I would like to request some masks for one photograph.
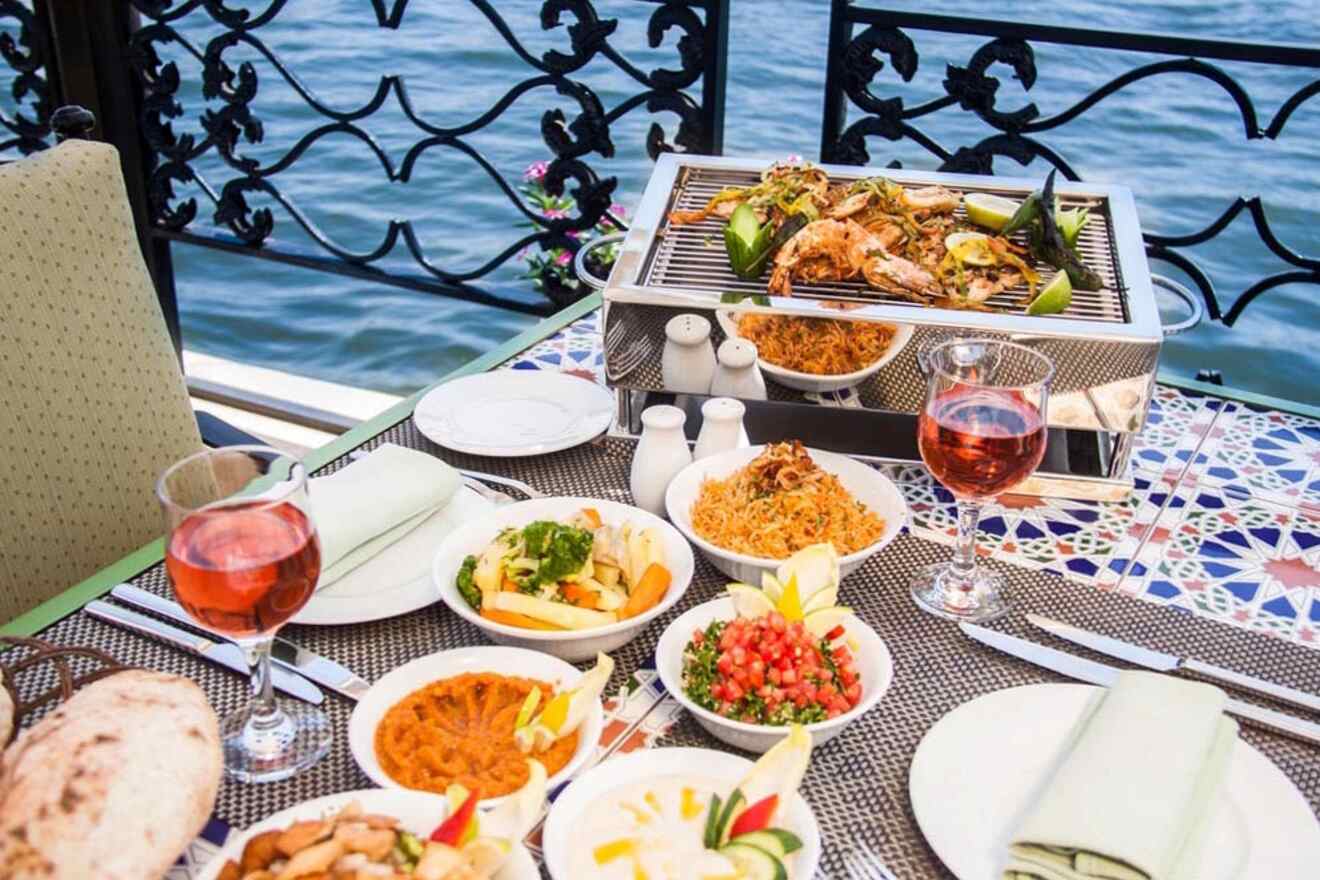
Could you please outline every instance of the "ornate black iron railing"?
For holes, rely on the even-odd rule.
[[[52,97],[54,90],[49,80],[48,59],[51,53],[51,43],[42,0],[27,2],[20,0],[0,0],[0,63],[9,69],[7,88],[12,105],[9,113],[0,105],[0,159],[27,155],[50,146],[53,142],[50,121],[53,105]]]
[[[607,216],[617,179],[598,175],[587,159],[593,154],[607,159],[616,153],[610,126],[633,111],[676,114],[679,122],[671,144],[658,122],[652,123],[644,148],[652,157],[671,148],[714,153],[721,150],[728,0],[644,0],[655,5],[646,33],[652,49],[674,45],[678,64],[645,71],[637,66],[610,40],[619,22],[599,17],[590,0],[544,0],[539,13],[543,30],[565,32],[569,50],[550,49],[537,57],[527,50],[491,1],[467,0],[489,22],[488,40],[501,42],[528,68],[528,77],[514,84],[489,108],[474,108],[471,119],[457,126],[436,125],[414,106],[401,75],[381,75],[373,97],[359,107],[337,107],[313,93],[263,40],[263,28],[276,19],[288,0],[273,0],[260,12],[228,7],[222,0],[130,0],[143,22],[130,36],[126,53],[142,87],[140,130],[153,159],[146,189],[152,235],[532,313],[547,313],[563,304],[480,287],[478,281],[528,247],[578,249],[576,233],[593,228]],[[323,137],[346,134],[361,141],[391,182],[407,183],[433,149],[456,151],[470,159],[475,173],[488,176],[509,200],[512,214],[536,225],[478,265],[458,268],[433,261],[410,219],[391,221],[375,243],[339,242],[318,227],[303,207],[281,189],[279,177]],[[548,218],[531,212],[513,186],[478,149],[470,138],[500,118],[521,96],[541,90],[577,104],[571,118],[557,108],[543,112],[540,131],[552,158],[543,185],[554,195],[568,190],[577,207],[571,216]],[[267,77],[282,79],[319,120],[273,162],[261,163],[244,149],[263,140],[265,128],[254,102]],[[417,138],[397,161],[391,157],[363,123],[392,100],[415,129]],[[635,82],[639,91],[609,109],[577,74],[593,63],[611,65]],[[406,27],[408,0],[371,0],[376,27],[391,29]],[[207,108],[198,118],[185,120],[178,94],[186,76],[200,77]],[[206,16],[221,31],[202,45],[193,44],[183,26],[193,16]],[[300,247],[276,236],[278,224],[296,224],[312,244]],[[207,179],[197,164],[207,153],[220,158],[225,179]],[[175,43],[195,66],[190,72],[163,58],[160,49]],[[238,47],[260,55],[262,64],[230,61]],[[176,199],[176,184],[196,185],[202,196]],[[251,204],[252,196],[265,196],[281,213]],[[410,272],[393,268],[401,252],[412,262]]]
[[[1025,165],[1039,157],[1073,180],[1080,179],[1073,165],[1041,136],[1072,123],[1103,100],[1140,81],[1163,75],[1180,74],[1203,78],[1222,89],[1237,106],[1246,139],[1278,138],[1299,108],[1320,93],[1320,79],[1313,80],[1287,97],[1264,127],[1248,89],[1213,61],[1244,62],[1254,65],[1320,69],[1320,47],[1257,44],[1040,25],[861,7],[848,0],[832,0],[827,79],[821,150],[822,161],[849,164],[871,163],[867,139],[913,144],[938,161],[940,170],[993,175],[997,156]],[[1229,206],[1200,229],[1186,234],[1145,233],[1148,255],[1180,268],[1201,291],[1209,317],[1231,326],[1253,300],[1266,291],[1290,283],[1320,284],[1320,254],[1304,254],[1282,242],[1272,228],[1260,197],[1236,195]],[[1008,110],[996,104],[1001,80],[989,72],[994,65],[1005,65],[1027,91],[1037,79],[1034,45],[1056,45],[1165,56],[1125,71],[1056,113],[1044,116],[1034,102]],[[1213,240],[1245,212],[1251,217],[1257,237],[1286,267],[1254,280],[1223,307],[1213,280],[1184,249]],[[964,65],[949,64],[943,71],[939,96],[913,105],[906,103],[897,81],[910,84],[917,75],[921,57],[912,35],[919,32],[987,38]],[[977,141],[949,147],[933,134],[941,111],[975,115],[989,131]],[[849,110],[860,111],[860,117],[848,124]],[[888,67],[887,81],[879,89],[881,73]]]

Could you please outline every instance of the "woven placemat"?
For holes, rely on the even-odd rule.
[[[1061,678],[966,640],[952,625],[919,612],[908,597],[907,579],[917,567],[946,558],[950,550],[905,533],[844,584],[842,599],[887,640],[896,661],[895,683],[879,705],[815,755],[803,791],[819,818],[826,845],[824,877],[844,878],[841,853],[857,839],[872,845],[900,878],[948,876],[916,828],[907,795],[907,773],[916,744],[935,721],[965,701],[997,689]],[[1320,666],[1312,652],[1276,639],[1241,631],[1182,612],[1067,582],[1052,574],[992,563],[1007,578],[1016,612],[997,626],[1037,641],[1049,641],[1026,624],[1021,614],[1031,610],[1154,647],[1183,653],[1313,692],[1320,691]],[[350,627],[288,627],[285,635],[340,661],[372,681],[408,660],[442,649],[485,643],[480,631],[438,606],[398,618]],[[548,494],[574,494],[628,501],[629,440],[601,440],[564,452],[524,459],[490,459],[450,453],[430,443],[406,420],[366,444],[367,449],[386,441],[431,452],[458,466],[518,478]],[[223,785],[215,811],[220,818],[239,828],[305,799],[371,785],[349,755],[345,731],[352,704],[328,693],[325,708],[338,734],[331,752],[320,764],[293,780],[260,786]],[[128,664],[177,672],[198,681],[222,714],[247,700],[246,684],[236,676],[169,648],[76,613],[42,632],[42,638],[58,643],[95,646]],[[654,643],[670,620],[688,608],[720,593],[726,579],[700,557],[695,579],[681,603],[617,653],[616,688],[638,668],[652,666]],[[1242,735],[1292,777],[1313,809],[1320,813],[1320,749],[1244,726]],[[685,716],[661,743],[723,748]],[[138,585],[168,595],[164,572],[157,566],[135,579]],[[346,456],[326,467],[322,474],[346,465]]]

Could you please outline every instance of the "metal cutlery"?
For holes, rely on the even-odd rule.
[[[1182,669],[1242,690],[1255,693],[1316,712],[1320,712],[1320,697],[1292,688],[1280,685],[1189,657],[1182,657],[1146,648],[1034,614],[1026,614],[1027,619],[1034,625],[1058,637],[1106,655],[1157,671],[1168,672]]]
[[[845,866],[851,880],[896,880],[895,875],[884,866],[879,857],[865,842],[858,842],[854,848],[845,854],[844,859]]]
[[[93,600],[83,610],[98,619],[171,645],[246,676],[250,675],[251,670],[243,651],[236,645],[229,642],[217,642],[133,611],[101,600]],[[321,705],[325,695],[318,687],[300,675],[283,668],[272,666],[272,687],[282,692],[313,705]]]
[[[1018,658],[1075,679],[1106,687],[1112,686],[1119,674],[1119,669],[997,631],[962,622],[960,627],[965,635],[990,647]],[[1320,724],[1230,698],[1225,707],[1227,712],[1254,724],[1312,743],[1320,744]]]
[[[272,642],[272,659],[274,664],[355,701],[361,698],[372,685],[341,664],[303,648],[288,640],[278,636]],[[204,626],[193,619],[182,606],[174,601],[126,583],[112,588],[111,595],[122,602],[161,615],[226,642],[234,642],[230,636]]]
[[[543,498],[547,497],[546,493],[535,489],[526,483],[512,478],[460,468],[459,472],[462,476],[485,483],[491,484],[515,490],[530,499]]]

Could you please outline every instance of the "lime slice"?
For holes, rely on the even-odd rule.
[[[1072,292],[1072,285],[1065,271],[1059,271],[1027,307],[1027,314],[1035,316],[1054,314],[1064,311],[1071,304]]]
[[[776,604],[764,591],[745,584],[736,583],[728,585],[727,592],[733,601],[735,612],[739,617],[748,618],[759,618],[775,610]]]
[[[997,232],[1004,228],[1015,213],[1020,204],[1016,201],[999,196],[985,193],[966,193],[963,200],[968,218],[971,222]]]
[[[851,617],[853,613],[850,608],[835,605],[809,612],[804,617],[804,627],[811,634],[817,638],[822,638],[831,630]]]
[[[803,610],[804,616],[812,612],[832,607],[836,605],[839,591],[837,585],[823,590],[819,591],[803,604]]]
[[[989,236],[983,233],[975,232],[957,232],[947,236],[945,240],[946,249],[964,263],[977,266],[990,266],[996,263],[995,257],[989,246]]]
[[[820,543],[806,547],[792,555],[780,565],[776,573],[777,580],[781,583],[786,583],[791,579],[796,579],[799,600],[805,608],[817,593],[838,585],[840,579],[838,555],[831,543]]]
[[[804,615],[799,593],[796,576],[790,576],[784,587],[783,593],[777,603],[777,607],[781,614],[789,621],[800,621]]]

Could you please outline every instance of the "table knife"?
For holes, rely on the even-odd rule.
[[[965,635],[990,647],[1018,658],[1075,679],[1106,687],[1112,686],[1121,671],[1117,668],[1061,651],[1004,633],[967,623],[959,623],[960,628]],[[1262,726],[1307,742],[1320,744],[1320,725],[1289,715],[1229,698],[1225,707],[1226,711],[1258,726]]]
[[[179,648],[249,677],[251,671],[244,652],[236,645],[228,642],[215,642],[205,637],[182,630],[155,619],[101,600],[93,600],[83,609],[92,616],[125,629],[139,633]],[[318,706],[324,701],[324,695],[320,689],[300,675],[278,667],[272,667],[272,687],[303,701]]]
[[[1034,614],[1026,614],[1027,619],[1034,625],[1063,639],[1118,659],[1161,672],[1169,672],[1182,669],[1242,690],[1252,692],[1316,712],[1320,712],[1320,697],[1188,657],[1182,657],[1146,648]]]
[[[272,658],[275,664],[355,701],[361,698],[370,687],[370,683],[340,664],[303,648],[292,642],[277,636],[272,643]],[[204,632],[227,643],[234,640],[229,636],[204,626],[192,618],[182,606],[171,600],[130,584],[120,584],[110,592],[113,597],[123,602],[158,614]]]

